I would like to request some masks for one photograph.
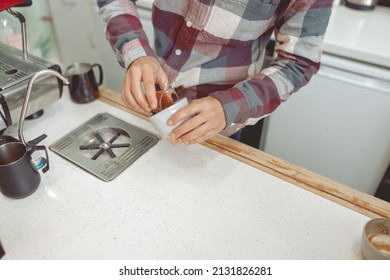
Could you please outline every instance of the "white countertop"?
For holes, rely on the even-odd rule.
[[[0,238],[6,251],[5,259],[361,259],[360,238],[363,227],[369,218],[356,212],[201,145],[188,146],[171,144],[163,139],[115,179],[107,183],[82,170],[49,150],[50,170],[42,176],[41,184],[35,193],[25,199],[13,200],[0,195]],[[72,104],[66,91],[62,99],[48,106],[43,118],[25,123],[25,138],[30,139],[43,133],[49,136],[43,143],[48,146],[71,130],[98,113],[107,112],[135,125],[154,131],[149,123],[100,101],[84,105]]]
[[[361,11],[352,9],[342,5],[334,8],[331,16],[324,40],[323,49],[325,53],[336,55],[385,67],[390,68],[390,33],[387,29],[390,25],[390,8],[378,6],[374,9],[369,11]]]

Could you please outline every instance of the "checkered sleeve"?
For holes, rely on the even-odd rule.
[[[296,1],[278,21],[275,31],[275,37],[277,42],[276,49],[277,57],[270,66],[262,70],[250,79],[237,84],[232,88],[228,90],[229,94],[225,91],[215,92],[211,94],[221,102],[225,110],[227,127],[233,124],[247,125],[256,123],[260,119],[272,113],[282,102],[287,100],[291,94],[295,92],[305,85],[318,70],[320,66],[321,50],[323,39],[331,12],[332,4],[332,0],[319,0],[315,1]]]
[[[106,25],[106,37],[114,51],[121,66],[127,69],[135,59],[145,56],[155,56],[153,49],[150,45],[139,18],[136,8],[136,1],[124,0],[97,0],[97,4],[99,9],[99,13]]]

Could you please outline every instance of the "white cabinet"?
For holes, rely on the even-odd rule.
[[[79,1],[73,0],[61,0],[57,1],[47,1],[52,17],[62,63],[65,67],[76,62],[86,62],[90,63],[99,62],[100,58],[96,34],[96,28],[93,21],[90,4],[90,0],[83,0]]]
[[[390,161],[390,80],[382,80],[337,69],[324,65],[318,74],[312,78],[310,83],[292,96],[290,100],[278,108],[266,121],[261,148],[265,151],[335,180],[370,194],[374,194]],[[390,75],[389,70],[382,71],[383,76]],[[369,68],[365,74],[373,72]],[[359,69],[357,64],[353,69]]]
[[[105,26],[98,12],[96,0],[61,0],[59,1],[48,1],[52,13],[54,26],[64,67],[76,62],[100,63],[103,66],[104,78],[103,84],[112,89],[121,92],[124,69],[120,66],[112,49],[105,37]],[[151,20],[151,11],[145,1],[139,1],[141,5],[138,9],[142,24],[150,42],[153,44],[153,28]]]

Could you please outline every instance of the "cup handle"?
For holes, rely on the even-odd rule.
[[[103,70],[101,65],[97,63],[93,64],[91,68],[98,67],[99,69],[99,81],[98,86],[102,85],[103,81]]]
[[[45,156],[47,157],[43,158],[46,160],[45,166],[42,168],[42,172],[45,173],[49,170],[49,159],[47,150],[45,146],[41,145],[35,145],[37,146],[32,146],[29,151],[30,155],[30,157],[35,152],[39,150],[44,150],[45,152]]]
[[[0,260],[6,253],[2,245],[1,240],[0,241]]]

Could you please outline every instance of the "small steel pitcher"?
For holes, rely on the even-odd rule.
[[[93,64],[83,63],[76,63],[69,66],[66,71],[65,76],[70,80],[69,87],[69,91],[71,99],[76,103],[81,103],[79,104],[88,103],[94,101],[99,95],[99,87],[103,81],[103,73],[102,66],[97,63]],[[95,66],[99,69],[99,81],[97,82],[94,71]]]

